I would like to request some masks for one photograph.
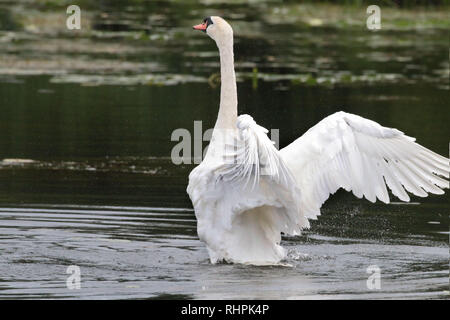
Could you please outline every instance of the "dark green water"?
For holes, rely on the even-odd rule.
[[[0,161],[0,298],[361,298],[448,298],[448,268],[449,208],[448,195],[412,199],[412,204],[371,204],[340,191],[325,204],[322,215],[303,236],[284,239],[284,245],[289,249],[288,268],[262,268],[228,265],[209,265],[206,249],[198,240],[192,206],[185,192],[187,176],[193,165],[173,165],[169,155],[176,142],[170,141],[173,130],[184,127],[192,132],[195,120],[203,120],[203,131],[214,125],[219,102],[219,84],[214,80],[219,70],[216,46],[206,35],[191,30],[204,16],[216,14],[226,16],[235,29],[235,55],[238,78],[239,112],[251,114],[265,128],[280,129],[280,146],[284,147],[328,114],[342,110],[363,116],[416,137],[419,143],[443,155],[448,155],[449,135],[448,30],[437,24],[402,24],[387,14],[386,29],[375,33],[365,29],[365,8],[344,9],[345,19],[317,22],[304,20],[309,16],[334,17],[335,7],[298,7],[269,1],[260,4],[226,3],[197,4],[192,2],[80,2],[83,14],[82,31],[68,31],[65,27],[65,7],[21,3],[0,2],[0,159],[32,159]],[[82,290],[69,290],[66,286],[66,268],[70,265],[81,266]],[[366,267],[378,264],[382,273],[382,289],[368,290]],[[408,11],[403,14],[406,22],[418,13]],[[424,11],[435,22],[437,13]]]

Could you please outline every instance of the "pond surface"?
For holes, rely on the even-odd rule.
[[[195,215],[185,189],[192,164],[173,165],[169,154],[178,141],[171,141],[171,133],[179,127],[193,131],[195,120],[202,120],[203,132],[214,125],[219,102],[218,55],[214,42],[205,35],[190,29],[207,15],[221,15],[228,18],[235,30],[236,69],[238,77],[239,113],[247,113],[266,128],[279,129],[280,147],[284,147],[327,115],[340,110],[358,114],[416,137],[419,143],[443,155],[449,155],[449,107],[448,17],[443,9],[383,10],[383,30],[370,33],[365,27],[365,8],[284,4],[272,1],[254,3],[206,1],[199,4],[185,1],[80,1],[83,16],[81,31],[70,31],[65,28],[65,7],[57,1],[34,5],[26,1],[0,2],[0,299],[20,298],[69,299],[164,299],[181,298],[204,299],[349,299],[416,298],[449,299],[449,195],[414,198],[410,203],[372,204],[340,191],[324,204],[321,217],[300,236],[283,238],[283,245],[290,251],[284,267],[260,267],[224,264],[211,265],[204,245],[197,239]],[[81,290],[68,290],[66,268],[72,264],[81,267]],[[381,269],[381,289],[369,290],[367,267],[375,265]]]

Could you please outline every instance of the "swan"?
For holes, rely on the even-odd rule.
[[[277,150],[267,135],[267,130],[259,125],[248,115],[237,115],[237,92],[234,66],[233,29],[222,17],[212,16],[192,28],[204,32],[216,42],[220,55],[221,90],[218,115],[207,151],[202,162],[190,172],[187,190],[195,211],[199,239],[205,243],[211,263],[223,262],[259,265],[277,265],[286,257],[286,250],[280,246],[281,234],[298,235],[302,229],[310,227],[309,220],[318,218],[323,203],[340,188],[350,191],[358,198],[364,197],[371,202],[378,200],[389,204],[388,186],[393,195],[406,202],[410,200],[407,191],[419,197],[426,197],[428,193],[443,194],[445,188],[449,188],[449,160],[416,143],[415,139],[394,128],[384,127],[377,123],[359,116],[341,111],[326,117],[296,140],[281,150]]]

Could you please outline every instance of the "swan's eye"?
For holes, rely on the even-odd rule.
[[[213,24],[213,22],[211,18],[212,17],[208,17],[204,19],[203,22],[206,23],[206,27],[208,27],[208,26]]]

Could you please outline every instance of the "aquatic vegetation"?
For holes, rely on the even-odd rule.
[[[299,24],[309,28],[322,27],[333,27],[349,29],[361,29],[366,27],[366,21],[367,15],[362,4],[354,6],[345,6],[334,4],[330,4],[304,3],[302,4],[290,3],[278,4],[268,10],[264,17],[267,23],[278,24],[282,21],[289,24]],[[450,27],[450,21],[448,18],[448,3],[442,10],[423,8],[418,8],[400,9],[384,5],[382,11],[382,31],[391,30],[416,30],[432,28],[437,28],[444,29]],[[417,13],[420,9],[420,14]]]
[[[5,166],[22,166],[32,164],[33,164],[37,161],[30,159],[14,159],[10,158],[12,159],[4,159],[0,161],[0,167]]]
[[[254,85],[255,81],[260,80],[268,82],[289,81],[294,85],[319,86],[332,87],[335,85],[358,85],[356,84],[365,85],[370,85],[376,83],[388,83],[393,82],[397,83],[408,80],[401,74],[389,73],[376,73],[372,71],[368,71],[363,74],[359,75],[352,74],[347,71],[339,71],[332,73],[327,73],[314,75],[310,73],[304,74],[280,74],[254,73],[256,72],[248,73],[237,73],[238,81],[244,81],[247,79],[251,79],[253,88],[257,90],[257,86]],[[433,79],[426,79],[430,81]]]
[[[47,170],[58,171],[65,170],[69,171],[86,172],[133,173],[137,174],[156,175],[164,176],[168,175],[168,170],[171,164],[170,158],[158,157],[160,158],[144,157],[140,158],[136,157],[108,157],[101,159],[92,159],[81,161],[41,161],[29,159],[6,159],[0,160],[0,170],[9,170],[19,167],[32,170]]]
[[[217,71],[217,54],[205,40],[192,34],[190,27],[195,16],[206,14],[224,1],[206,1],[202,9],[191,3],[175,1],[171,10],[151,5],[144,7],[140,1],[133,1],[127,5],[106,2],[104,9],[90,1],[83,1],[79,4],[89,9],[83,12],[83,28],[75,32],[65,29],[65,16],[58,11],[66,5],[67,1],[52,0],[35,4],[20,1],[6,10],[8,19],[17,26],[8,31],[0,30],[0,73],[1,75],[58,75],[51,79],[52,83],[74,82],[79,83],[86,81],[85,85],[112,85],[133,84],[162,86],[183,83],[209,81],[211,88],[218,86],[213,74]],[[401,74],[408,71],[408,81],[423,81],[435,83],[445,78],[447,67],[432,67],[432,74],[424,75],[425,70],[413,69],[405,65],[417,65],[417,60],[432,53],[425,52],[430,45],[443,50],[447,45],[446,37],[441,37],[442,29],[448,26],[444,10],[434,9],[397,9],[390,7],[383,8],[383,28],[381,32],[369,32],[364,29],[365,11],[358,6],[340,6],[328,3],[314,4],[281,3],[268,1],[261,7],[261,2],[234,1],[226,5],[236,31],[236,63],[240,81],[250,81],[254,91],[260,88],[260,81],[268,82],[285,81],[297,85],[332,87],[337,84],[378,83],[394,81],[389,74]],[[371,69],[373,63],[399,63],[390,70],[379,70],[379,76],[361,75],[363,69]],[[169,19],[174,22],[169,28],[163,23]],[[415,45],[419,39],[425,45],[419,48]],[[440,63],[448,58],[442,55]]]
[[[68,75],[59,75],[55,76],[50,79],[50,83],[77,83],[88,86],[113,85],[146,85],[171,86],[191,82],[207,82],[206,78],[197,76],[178,74],[154,74],[128,75],[83,75],[72,74]]]
[[[4,8],[0,7],[0,30],[14,31],[22,29],[22,25],[11,13],[7,8]]]

